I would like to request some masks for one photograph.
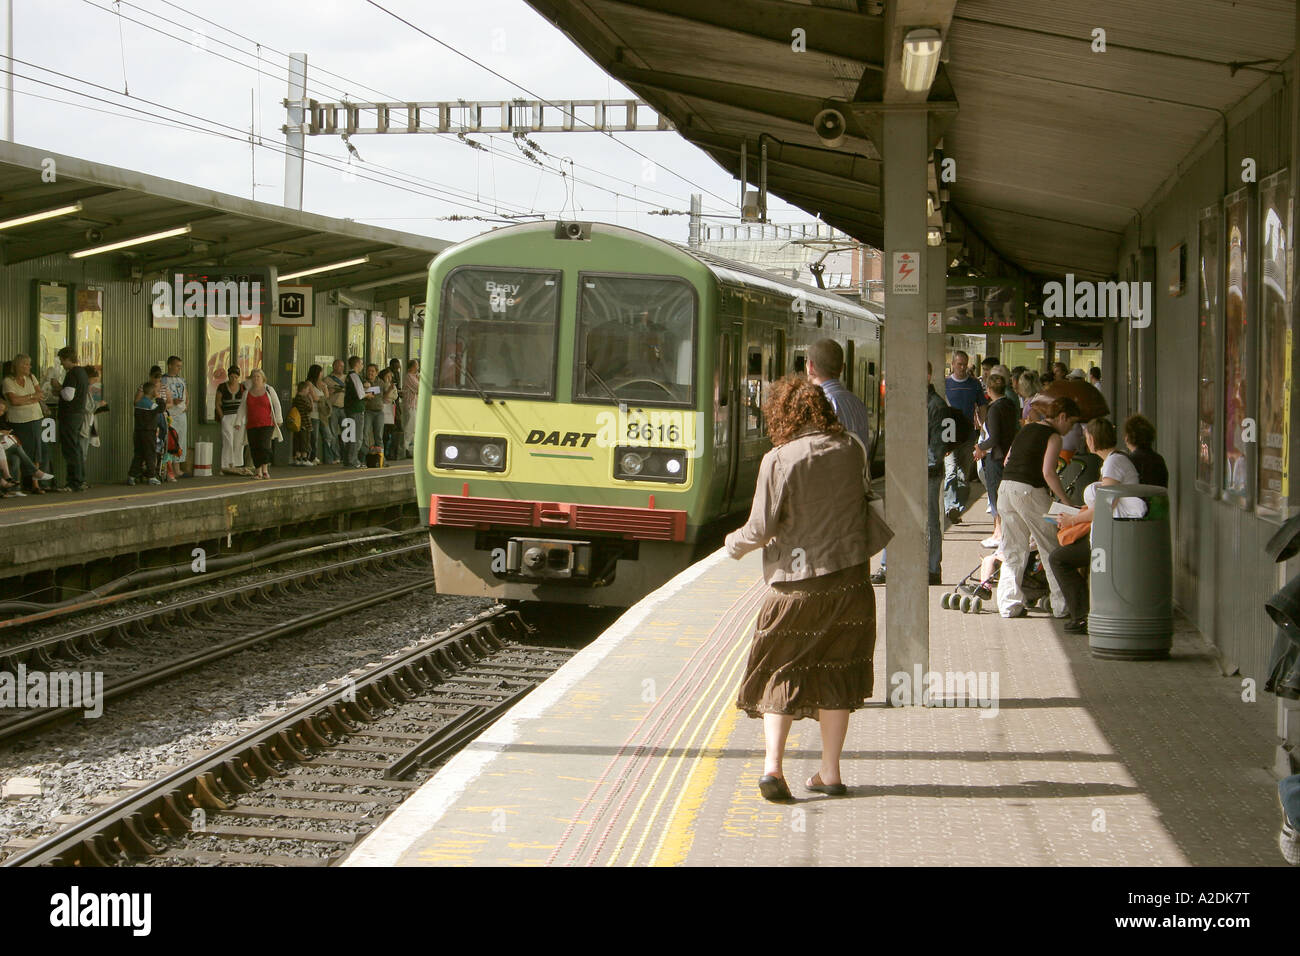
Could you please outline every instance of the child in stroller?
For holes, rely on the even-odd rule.
[[[960,610],[964,613],[977,613],[982,610],[984,601],[990,601],[995,594],[1002,563],[1000,555],[996,552],[985,557],[952,591],[941,596],[941,606],[945,609]],[[1037,607],[1050,601],[1050,592],[1045,571],[1036,548],[1030,554],[1022,584],[1027,607]]]

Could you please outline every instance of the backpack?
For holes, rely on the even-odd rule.
[[[169,425],[167,429],[166,450],[169,454],[178,455],[180,452],[180,442],[177,430]]]
[[[293,432],[299,432],[302,426],[302,422],[300,413],[297,407],[291,407],[288,419],[288,423],[289,429]]]
[[[948,454],[970,441],[975,435],[975,428],[971,421],[959,410],[952,406],[946,404],[944,410],[941,414],[940,420],[941,434],[953,433],[956,437],[956,441],[944,443],[944,453]],[[954,422],[953,427],[946,424],[950,420]]]

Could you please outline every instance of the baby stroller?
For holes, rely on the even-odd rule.
[[[941,608],[948,610],[959,610],[964,613],[978,613],[983,610],[984,602],[993,600],[1001,570],[1002,560],[995,554],[987,557],[958,584],[953,591],[941,596]],[[1021,586],[1027,608],[1045,607],[1051,598],[1046,573],[1036,548],[1030,552]]]

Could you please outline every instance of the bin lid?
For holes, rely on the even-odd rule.
[[[1300,513],[1287,521],[1272,537],[1265,546],[1265,553],[1277,563],[1288,560],[1300,550]]]

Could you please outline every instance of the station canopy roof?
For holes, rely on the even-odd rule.
[[[181,267],[231,268],[276,267],[280,275],[367,256],[366,263],[297,280],[320,291],[366,288],[379,301],[409,296],[423,301],[429,261],[451,242],[293,210],[24,146],[0,142],[0,220],[8,220],[81,202],[80,212],[0,230],[0,263],[8,265],[190,225],[190,233],[102,254],[122,261],[126,279],[128,266],[140,266],[146,276]]]
[[[680,134],[737,176],[741,142],[746,144],[749,180],[756,185],[759,139],[767,146],[769,190],[862,241],[883,246],[880,120],[885,111],[915,109],[927,96],[903,91],[899,66],[903,35],[913,27],[938,27],[944,38],[944,61],[929,94],[931,141],[957,163],[944,218],[953,225],[948,250],[967,244],[985,275],[1012,268],[1036,276],[1106,277],[1114,271],[1123,230],[1207,135],[1222,129],[1225,113],[1282,68],[1293,50],[1296,25],[1294,0],[890,0],[597,0],[528,0],[603,68],[670,119]],[[813,119],[827,105],[842,111],[848,122],[844,144],[828,150],[814,132]],[[1105,30],[1105,52],[1093,52],[1097,29]],[[802,36],[807,52],[793,51]]]

